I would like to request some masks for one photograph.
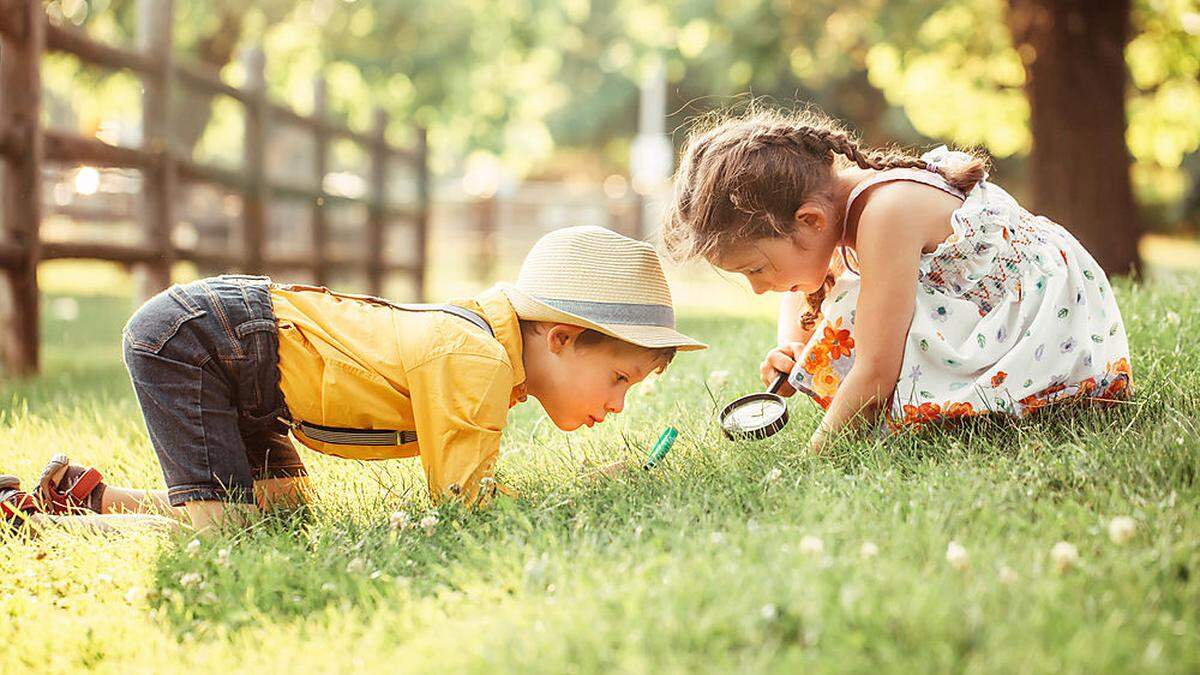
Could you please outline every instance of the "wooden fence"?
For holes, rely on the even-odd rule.
[[[50,24],[39,0],[0,0],[0,163],[3,173],[3,232],[0,236],[0,266],[8,282],[10,316],[4,322],[4,361],[8,374],[25,375],[37,372],[39,361],[39,293],[36,274],[38,261],[67,258],[97,259],[130,264],[137,270],[143,296],[169,286],[171,264],[182,259],[206,266],[255,273],[284,269],[309,269],[317,283],[325,283],[332,266],[353,266],[365,270],[369,291],[378,295],[388,272],[410,274],[418,298],[424,298],[429,206],[429,181],[425,130],[416,128],[414,148],[403,149],[389,145],[383,136],[389,119],[378,110],[373,131],[365,135],[325,120],[324,86],[318,81],[313,114],[306,117],[268,99],[264,79],[265,62],[261,50],[247,58],[247,87],[231,87],[211,71],[175,60],[172,51],[172,0],[139,0],[139,50],[124,50],[94,41],[81,32]],[[86,64],[136,73],[143,82],[143,143],[141,148],[118,147],[90,138],[41,128],[42,98],[40,72],[42,56],[46,51],[73,54]],[[47,161],[139,170],[143,177],[143,202],[139,218],[144,240],[140,245],[42,240],[39,233],[42,216],[42,166]],[[174,149],[171,134],[173,87],[229,97],[243,105],[245,125],[243,162],[240,172],[195,161]],[[242,227],[238,253],[214,254],[176,246],[171,237],[177,221],[175,206],[185,184],[208,184],[239,194],[242,200]],[[316,185],[278,184],[267,179],[263,152],[274,120],[305,129],[313,135]],[[271,199],[301,200],[311,204],[310,254],[283,256],[268,256],[264,236],[267,207]],[[370,155],[369,195],[361,199],[327,193],[323,186],[330,143],[343,139],[358,145]],[[339,202],[366,206],[365,243],[360,255],[335,257],[329,254],[326,205]],[[384,259],[386,224],[399,219],[415,227],[415,262],[398,264]],[[417,183],[415,204],[402,208],[391,205],[386,197],[391,159],[410,164]]]

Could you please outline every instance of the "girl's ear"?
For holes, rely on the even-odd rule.
[[[827,227],[829,222],[825,210],[815,203],[810,202],[802,205],[794,212],[794,224],[798,227],[812,228],[818,231],[822,231]]]
[[[564,324],[555,324],[546,334],[547,345],[550,352],[554,354],[560,354],[569,346],[573,345],[578,336],[585,330],[583,327]]]

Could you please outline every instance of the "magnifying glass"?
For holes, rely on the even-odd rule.
[[[788,422],[788,410],[785,400],[776,393],[788,379],[788,373],[780,373],[766,392],[751,394],[737,399],[725,407],[719,415],[719,421],[724,433],[729,440],[761,439],[771,436],[783,428]]]

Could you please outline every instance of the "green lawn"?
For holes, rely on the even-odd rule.
[[[416,461],[356,463],[303,453],[321,496],[310,511],[204,541],[189,555],[187,542],[150,534],[112,538],[54,533],[33,541],[0,537],[0,672],[97,670],[115,672],[318,672],[340,671],[685,672],[776,671],[1197,672],[1200,668],[1200,344],[1200,275],[1180,275],[1117,290],[1134,350],[1135,401],[1114,410],[1078,410],[1015,424],[984,420],[954,429],[843,443],[826,457],[812,458],[799,452],[818,419],[816,406],[795,398],[790,427],[766,442],[730,444],[718,434],[705,381],[714,369],[733,373],[716,397],[719,401],[755,389],[755,366],[774,335],[770,318],[688,315],[685,328],[714,345],[707,353],[681,355],[656,386],[634,391],[626,413],[596,429],[568,435],[553,430],[532,402],[514,412],[500,467],[502,479],[522,490],[523,499],[474,515],[443,508],[430,534],[419,528],[393,535],[387,517],[400,508],[419,518],[430,512]],[[112,483],[158,488],[162,482],[119,359],[117,334],[131,307],[126,297],[47,298],[45,376],[33,382],[0,385],[0,469],[31,481],[55,450],[102,468]],[[661,468],[610,481],[581,478],[583,464],[644,452],[666,423],[681,427],[681,438]],[[1136,533],[1124,546],[1109,541],[1108,524],[1115,516],[1133,517]],[[1061,540],[1077,546],[1079,560],[1067,571],[1057,571],[1050,549]],[[970,564],[963,570],[946,560],[951,540],[965,548]]]

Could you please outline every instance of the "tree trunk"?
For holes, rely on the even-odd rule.
[[[1125,142],[1127,73],[1124,52],[1130,33],[1130,0],[1009,0],[1009,23],[1014,43],[1025,65],[1027,94],[1030,105],[1033,145],[1029,163],[1033,211],[1061,223],[1079,239],[1105,271],[1113,275],[1139,271],[1137,244],[1140,230],[1130,177],[1131,158]]]
[[[195,57],[198,63],[215,73],[219,72],[233,60],[249,3],[244,7],[222,9],[217,29],[197,42]],[[175,124],[176,141],[186,158],[191,159],[193,150],[207,128],[212,113],[213,95],[187,88],[176,88],[178,99],[173,105],[177,113]]]

